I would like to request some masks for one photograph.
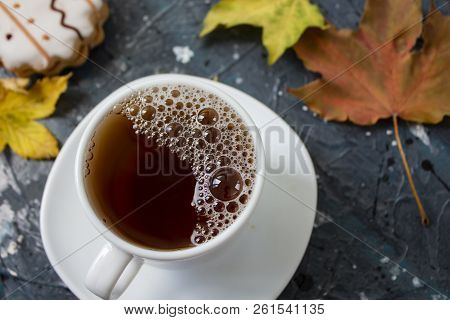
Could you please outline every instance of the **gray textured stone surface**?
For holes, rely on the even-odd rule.
[[[444,298],[437,293],[450,294],[450,129],[450,118],[435,126],[424,126],[425,136],[430,142],[415,137],[413,125],[401,122],[400,129],[416,183],[432,222],[428,229],[419,224],[416,207],[404,175],[397,149],[392,146],[391,121],[383,121],[373,127],[358,127],[350,124],[326,123],[303,109],[300,104],[282,116],[295,130],[306,124],[313,126],[306,143],[318,173],[319,197],[318,210],[333,220],[318,218],[307,252],[296,274],[280,297],[288,299],[314,299],[318,298],[341,299],[428,299]],[[267,67],[265,50],[260,43],[260,30],[244,26],[215,32],[203,40],[198,38],[202,20],[211,4],[206,0],[188,1],[144,1],[125,1],[110,1],[111,16],[106,25],[106,38],[104,43],[93,51],[90,57],[108,72],[89,62],[74,71],[67,93],[61,98],[55,115],[44,121],[63,144],[77,124],[98,102],[123,83],[150,74],[170,72],[191,74],[206,77],[218,76],[220,81],[234,86],[256,97],[279,114],[297,101],[286,93],[286,87],[303,85],[314,78],[290,50],[272,67]],[[11,299],[73,299],[73,295],[48,265],[39,232],[39,206],[45,182],[52,165],[52,161],[25,161],[7,150],[0,155],[0,297]],[[337,1],[315,0],[327,18],[339,27],[356,27],[363,8],[363,0],[343,0]],[[174,46],[188,46],[195,54],[187,64],[178,63],[172,50]]]

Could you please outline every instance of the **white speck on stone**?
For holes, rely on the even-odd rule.
[[[76,117],[76,121],[79,122],[83,119],[83,116],[81,115],[77,115]]]
[[[15,277],[17,277],[18,273],[17,275],[17,271],[16,273],[15,271],[8,268],[5,270],[7,270],[9,274]]]
[[[418,277],[414,276],[412,279],[412,283],[415,288],[418,288],[423,287],[423,283],[422,282]]]
[[[20,243],[22,243],[24,239],[24,236],[23,235],[19,235],[17,238],[17,242]]]
[[[235,83],[238,84],[238,85],[243,83],[243,78],[239,77],[238,76],[235,80]]]
[[[442,298],[443,297],[439,294],[434,294],[432,295],[431,296],[432,300],[441,300]]]
[[[194,52],[188,47],[190,46],[174,46],[172,49],[172,50],[175,55],[177,63],[178,62],[185,64],[189,63],[191,59],[194,55]]]
[[[369,300],[366,294],[364,293],[366,292],[360,292],[359,295],[360,299],[363,300]]]
[[[391,260],[387,257],[384,257],[380,259],[380,263],[385,264],[389,262]]]
[[[278,90],[278,94],[277,92],[278,96],[283,96],[283,92],[280,90],[279,92]]]
[[[323,213],[319,213],[318,215],[317,213],[314,224],[314,228],[317,228],[323,225],[324,224],[331,222],[333,222],[333,219],[329,216]]]
[[[127,70],[128,68],[127,64],[123,62],[124,63],[121,63],[119,67],[122,72],[128,71]]]
[[[364,188],[366,185],[363,181],[360,185],[361,188]]]
[[[338,3],[336,3],[335,6],[336,9],[339,9],[340,8],[340,4]]]
[[[97,89],[101,87],[101,83],[96,82],[95,84],[94,84]]]
[[[232,56],[234,60],[238,60],[240,57],[239,53],[235,52],[235,54],[234,52]]]
[[[357,269],[357,265],[355,264],[353,264],[352,267],[352,269],[356,270]]]
[[[310,109],[305,105],[303,105],[302,108],[303,111],[307,111]]]
[[[30,227],[38,222],[36,218],[36,212],[40,211],[39,210],[39,207],[32,206],[30,202],[30,204],[26,205],[20,209],[15,211],[15,217],[14,221],[17,225],[19,229],[24,230],[28,230]]]
[[[205,4],[210,4],[211,2],[211,0],[205,0],[205,2],[204,0]]]
[[[149,20],[149,16],[148,15],[144,15],[142,19],[144,22],[148,21]]]
[[[394,139],[391,143],[391,144],[393,147],[397,146],[397,141],[395,140]]]
[[[317,117],[319,115],[315,112],[313,112],[313,117]]]
[[[430,140],[428,135],[423,125],[421,124],[417,124],[413,125],[410,125],[409,128],[410,132],[416,137],[420,139],[426,146],[430,147]]]
[[[11,207],[8,201],[4,199],[4,201],[0,206],[0,244],[6,235],[11,235],[12,224],[14,217],[14,212]]]
[[[8,255],[5,249],[4,248],[0,248],[0,258],[4,259],[4,257],[5,259]]]
[[[391,279],[392,281],[396,281],[399,275],[400,275],[401,269],[398,265],[394,265],[389,271],[391,275]]]
[[[22,220],[26,220],[28,213],[27,209],[29,208],[26,206],[22,208],[18,210],[17,210],[16,214],[17,218]]]
[[[373,134],[369,131],[366,131],[365,134],[368,138],[370,136]]]
[[[15,255],[18,251],[18,246],[17,242],[13,241],[10,241],[6,250],[9,256],[10,255]]]
[[[405,267],[404,269],[403,267],[402,272],[406,272],[407,271]]]
[[[52,163],[45,161],[33,161],[31,162],[18,157],[13,157],[11,165],[15,174],[17,181],[21,182],[26,185],[28,185],[32,182],[38,181],[42,176],[46,176],[50,171]]]
[[[14,179],[13,175],[10,169],[6,166],[0,161],[0,195],[10,187],[18,194],[21,194],[20,190]]]
[[[393,131],[389,129],[387,130],[386,131],[386,135],[388,135],[389,136],[393,134]]]

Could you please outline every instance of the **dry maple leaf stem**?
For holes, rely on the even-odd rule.
[[[394,131],[398,149],[402,159],[403,165],[405,169],[409,184],[410,184],[412,192],[418,207],[420,216],[421,217],[421,221],[423,225],[429,225],[429,220],[416,189],[410,170],[403,147],[401,141],[398,129],[398,119],[397,115],[393,115],[393,121]]]

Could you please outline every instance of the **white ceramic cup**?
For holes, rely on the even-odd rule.
[[[96,108],[96,112],[88,124],[82,136],[77,152],[75,163],[75,178],[77,192],[87,217],[101,235],[107,242],[92,263],[85,280],[86,287],[97,296],[104,299],[109,299],[113,288],[117,296],[121,294],[132,280],[134,275],[126,277],[121,277],[126,267],[133,261],[140,263],[150,263],[161,262],[161,267],[167,267],[177,261],[197,258],[211,252],[215,251],[234,237],[237,231],[241,229],[255,208],[262,190],[265,164],[264,153],[261,138],[254,123],[248,114],[238,102],[218,88],[205,82],[200,79],[181,75],[172,75],[168,74],[145,77],[132,82],[120,88],[104,99]],[[256,163],[257,173],[252,194],[248,203],[237,219],[225,230],[215,238],[201,245],[180,250],[168,251],[149,249],[138,246],[125,240],[107,228],[96,214],[88,199],[85,188],[83,171],[84,165],[84,156],[91,137],[100,122],[116,103],[122,100],[131,94],[133,90],[143,89],[164,84],[182,84],[197,87],[218,96],[232,106],[234,110],[238,113],[248,127],[254,141],[256,156]],[[120,277],[122,282],[120,288],[115,287]]]

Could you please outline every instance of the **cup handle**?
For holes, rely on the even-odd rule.
[[[103,247],[89,269],[85,281],[85,286],[94,294],[103,299],[109,299],[113,290],[128,264],[133,260],[133,256],[121,250],[109,243],[106,243]],[[133,276],[125,278],[127,283],[121,285],[119,295],[122,294],[125,289],[132,281],[138,270],[135,270]],[[117,293],[117,289],[115,289],[115,293]]]

